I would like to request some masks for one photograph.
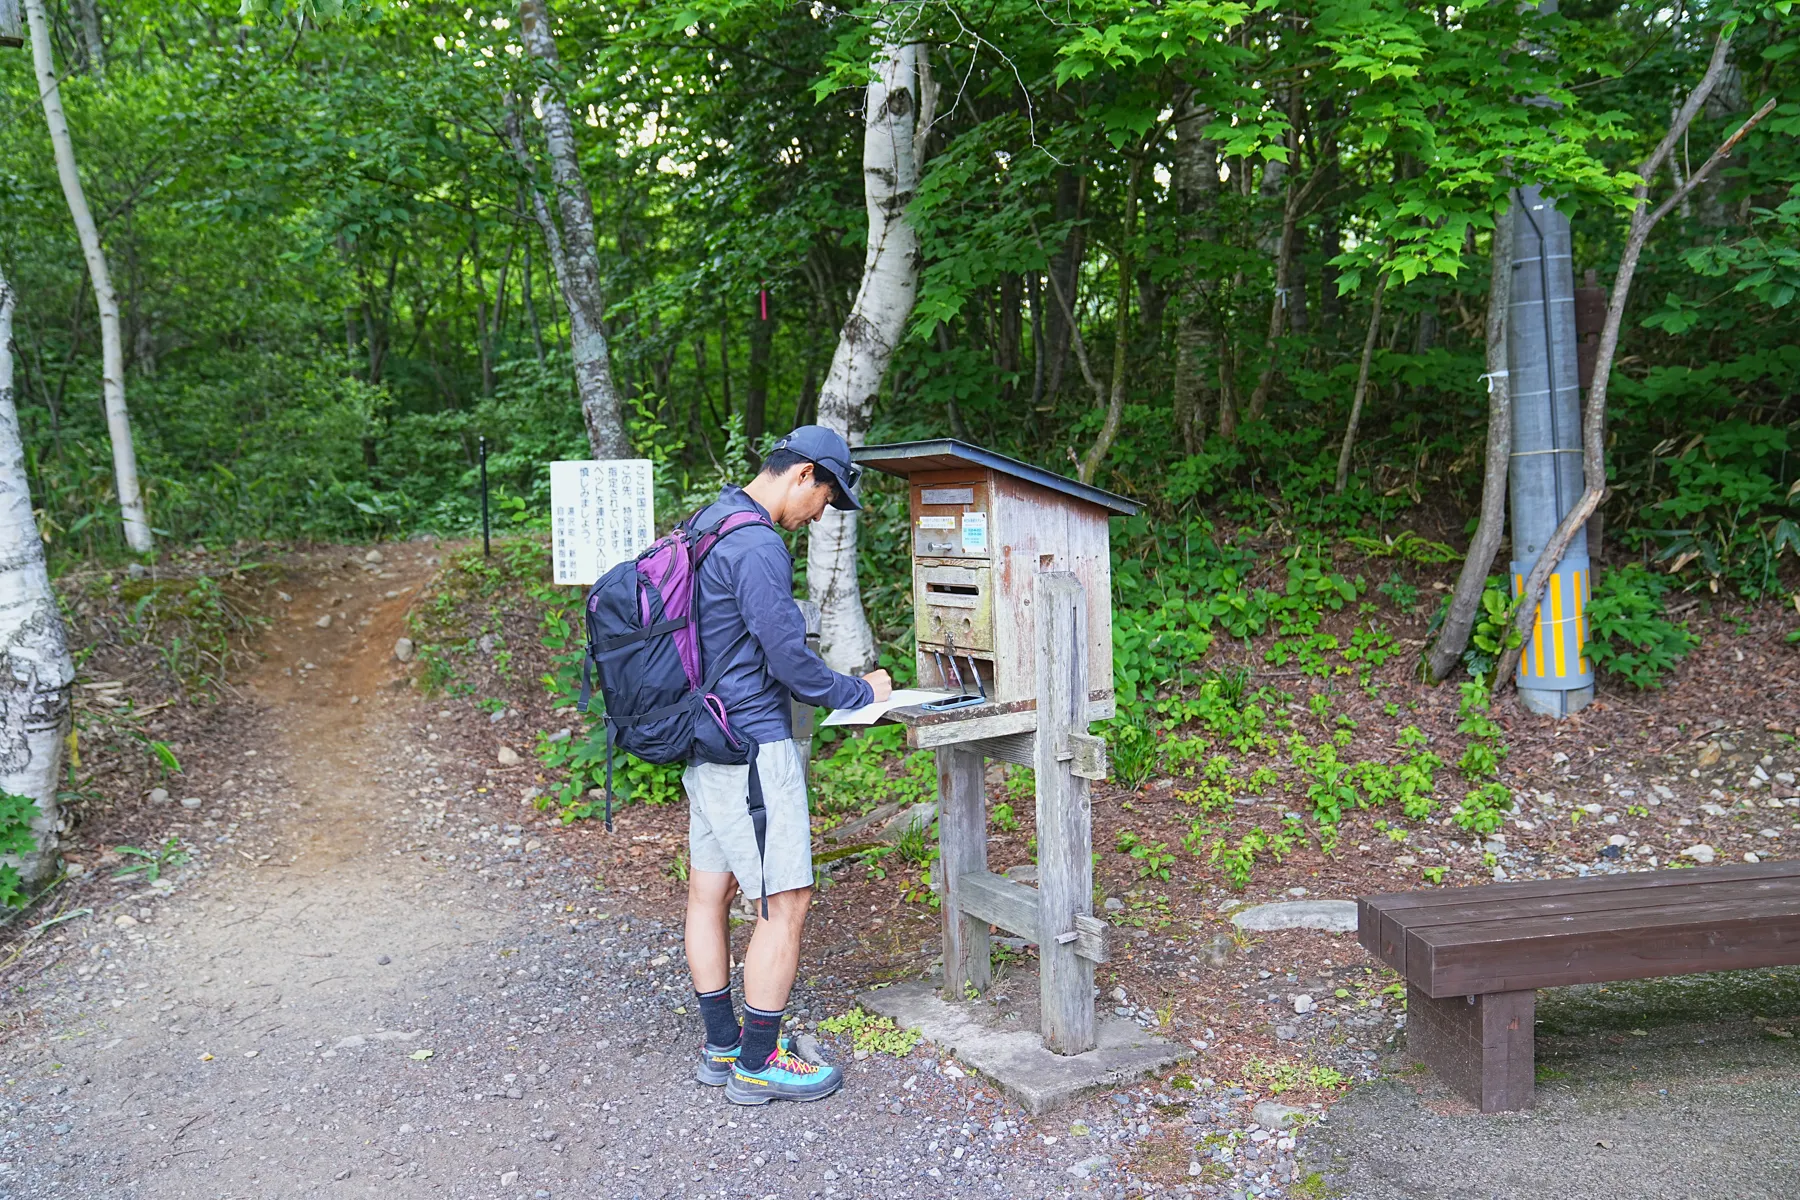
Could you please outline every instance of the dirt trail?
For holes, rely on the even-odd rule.
[[[79,1194],[284,1195],[300,1175],[330,1181],[377,1132],[362,1115],[300,1131],[303,1115],[319,1116],[318,1101],[296,1104],[295,1086],[320,1094],[328,1085],[305,1078],[350,1049],[331,1050],[347,1039],[399,1044],[418,1040],[416,1016],[429,979],[456,955],[493,936],[503,918],[484,907],[459,905],[453,916],[421,898],[434,872],[415,855],[397,852],[404,801],[372,768],[393,753],[392,738],[416,701],[393,686],[400,673],[391,655],[408,603],[431,572],[425,549],[399,549],[379,569],[321,570],[266,639],[267,659],[247,682],[260,712],[245,743],[195,757],[206,765],[182,780],[210,802],[193,842],[214,841],[219,868],[185,878],[168,900],[101,914],[81,973],[44,1003],[53,1028],[20,1048],[50,1068],[45,1104],[72,1109],[40,1144],[44,1156],[24,1162],[24,1194],[58,1189],[57,1168],[73,1173]]]

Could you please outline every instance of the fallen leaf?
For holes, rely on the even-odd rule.
[[[415,1061],[423,1061],[431,1059],[434,1055],[435,1051],[431,1049],[419,1049],[411,1053],[410,1058]]]

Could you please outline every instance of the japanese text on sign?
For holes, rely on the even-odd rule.
[[[654,538],[652,467],[650,460],[559,461],[551,463],[552,545],[555,584],[590,585],[614,565],[635,558]]]

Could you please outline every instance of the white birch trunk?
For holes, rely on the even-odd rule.
[[[921,51],[917,46],[884,42],[873,63],[877,76],[867,87],[863,162],[868,231],[864,268],[856,300],[845,323],[818,401],[818,423],[840,432],[853,447],[863,443],[879,388],[915,304],[918,270],[918,242],[904,213],[918,185],[919,169],[914,81]],[[878,659],[874,637],[861,602],[857,573],[857,514],[830,508],[811,528],[808,540],[808,593],[822,612],[821,652],[832,668],[849,674],[870,670]]]
[[[69,716],[74,671],[58,606],[50,586],[42,541],[35,523],[15,402],[11,338],[15,297],[7,280],[0,275],[0,791],[32,799],[39,812],[33,823],[35,850],[0,861],[16,868],[26,885],[40,883],[54,872],[60,819],[56,799]]]
[[[571,353],[583,414],[593,454],[601,460],[630,456],[618,393],[610,368],[609,349],[603,323],[604,297],[591,198],[581,174],[572,118],[563,95],[547,81],[538,87],[534,101],[545,133],[562,235],[557,239],[547,205],[536,205],[536,214],[546,237],[570,319]],[[559,69],[559,57],[549,22],[547,0],[521,0],[520,29],[525,50],[553,73]]]
[[[141,554],[153,551],[154,542],[142,499],[125,391],[124,358],[118,305],[100,238],[82,188],[56,76],[43,0],[25,0],[37,81],[53,145],[58,174],[87,264],[98,307],[103,349],[103,393],[125,539],[132,550]]]

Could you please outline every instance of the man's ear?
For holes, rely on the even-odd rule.
[[[807,462],[800,465],[795,480],[795,486],[799,488],[805,488],[815,485],[817,482],[815,473],[816,469],[815,464]]]

